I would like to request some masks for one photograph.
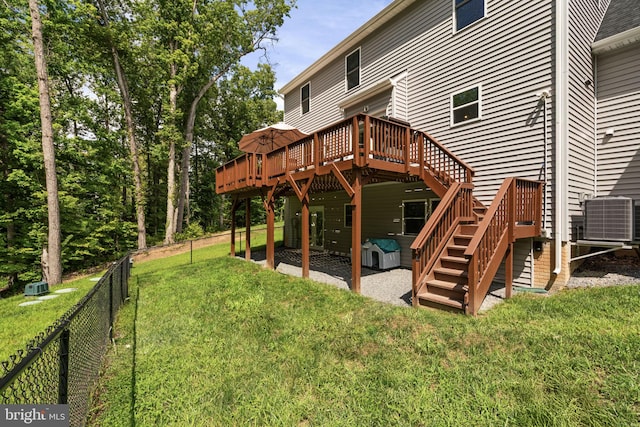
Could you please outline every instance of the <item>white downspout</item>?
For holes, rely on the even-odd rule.
[[[555,128],[556,132],[554,172],[555,202],[555,219],[554,223],[555,233],[555,267],[553,274],[558,275],[562,269],[562,243],[567,221],[566,214],[566,202],[568,158],[568,102],[569,58],[568,46],[569,42],[568,25],[568,2],[564,0],[555,0],[556,15],[555,20],[555,97]]]
[[[593,81],[594,109],[594,183],[593,196],[596,197],[598,196],[598,112],[599,114],[598,107],[598,57],[594,55],[593,58],[593,66],[594,70]]]

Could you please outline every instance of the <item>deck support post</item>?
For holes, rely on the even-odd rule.
[[[265,205],[267,224],[267,231],[266,254],[266,266],[270,269],[274,269],[275,263],[275,240],[274,236],[275,224],[275,215],[274,202],[272,198],[265,201]]]
[[[251,199],[247,198],[245,202],[246,206],[245,212],[246,210],[245,227],[245,258],[247,261],[251,261]]]
[[[352,284],[351,288],[353,292],[360,293],[361,291],[361,247],[362,221],[362,173],[360,169],[354,169],[354,181],[352,185],[353,192],[351,204],[353,206],[352,215],[352,251],[351,255],[352,269]]]
[[[310,262],[310,251],[309,200],[309,192],[312,183],[315,177],[315,172],[307,181],[301,189],[290,174],[287,176],[287,180],[299,199],[302,205],[301,214],[302,218],[301,225],[302,274],[303,278],[309,278]]]
[[[231,237],[230,256],[235,258],[236,254],[236,215],[239,203],[238,199],[234,197],[231,208]]]
[[[513,276],[514,246],[513,242],[510,242],[508,247],[506,256],[505,261],[505,298],[511,298],[512,294]]]
[[[310,228],[309,224],[310,220],[309,215],[309,199],[308,195],[305,195],[302,200],[302,209],[301,213],[302,217],[301,225],[302,231],[301,243],[302,255],[302,278],[309,278],[310,260]]]
[[[266,212],[267,228],[266,255],[266,266],[270,269],[274,269],[275,265],[275,196],[277,187],[276,183],[268,193],[266,197],[263,196],[263,204]]]

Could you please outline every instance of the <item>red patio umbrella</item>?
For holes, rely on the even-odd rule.
[[[249,134],[244,135],[239,142],[239,149],[247,153],[267,153],[287,145],[288,144],[304,138],[307,134],[290,125],[281,122],[254,131]]]

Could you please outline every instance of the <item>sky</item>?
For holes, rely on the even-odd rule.
[[[275,70],[277,80],[275,87],[278,90],[345,38],[392,2],[392,0],[297,0],[297,7],[291,11],[290,17],[285,19],[283,26],[279,29],[276,42],[269,44],[266,54],[269,62]],[[267,62],[262,51],[251,55],[243,60],[243,64],[254,68],[258,62]],[[279,109],[283,109],[282,99],[276,99]]]

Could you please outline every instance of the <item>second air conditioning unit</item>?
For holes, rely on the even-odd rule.
[[[629,242],[634,240],[634,220],[634,202],[631,198],[625,197],[599,197],[585,200],[584,205],[584,235],[586,240],[609,241],[618,241]]]

